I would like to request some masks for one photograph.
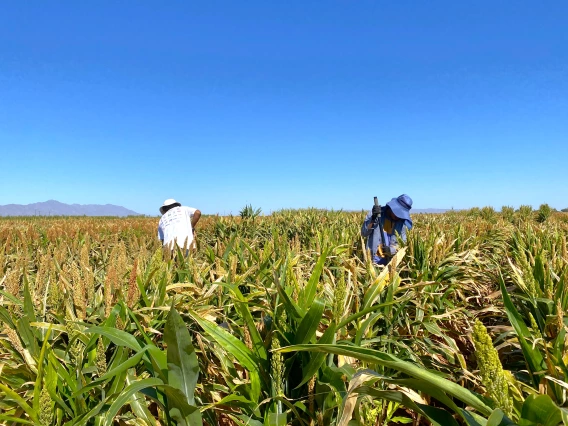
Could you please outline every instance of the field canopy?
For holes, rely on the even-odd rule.
[[[413,215],[414,227],[396,258],[385,268],[374,267],[359,235],[364,213],[314,210],[282,211],[263,217],[250,207],[239,217],[203,217],[197,228],[198,249],[185,258],[180,251],[163,251],[156,236],[158,218],[0,218],[0,424],[10,424],[247,425],[334,425],[417,424],[450,425],[566,425],[567,356],[568,214],[523,206],[518,211],[505,207],[499,213],[489,207],[434,215]]]

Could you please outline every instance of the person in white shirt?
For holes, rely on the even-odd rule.
[[[159,210],[162,215],[158,227],[158,237],[162,242],[164,247],[168,247],[173,250],[176,244],[181,248],[185,250],[186,256],[190,249],[195,249],[195,227],[200,218],[201,214],[200,210],[191,207],[183,206],[174,199],[166,199]]]

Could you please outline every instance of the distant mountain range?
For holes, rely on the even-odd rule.
[[[102,205],[90,204],[86,205],[74,204],[67,204],[59,202],[55,200],[50,200],[45,202],[41,202],[25,205],[12,204],[4,205],[0,205],[0,216],[117,216],[121,217],[135,215],[140,215],[140,214],[121,206],[108,204]]]

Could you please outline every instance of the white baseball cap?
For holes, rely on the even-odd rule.
[[[181,206],[181,204],[174,199],[166,199],[163,204],[159,209],[160,213],[163,214],[165,213],[165,209],[168,207],[173,206]]]

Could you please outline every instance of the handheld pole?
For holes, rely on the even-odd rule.
[[[378,246],[378,252],[379,256],[384,257],[385,257],[384,253],[383,252],[382,247],[384,243],[384,234],[383,227],[381,219],[381,212],[379,209],[378,219],[379,229],[381,234],[380,243]],[[374,200],[374,205],[380,207],[379,202],[378,204],[378,199],[375,195]]]

